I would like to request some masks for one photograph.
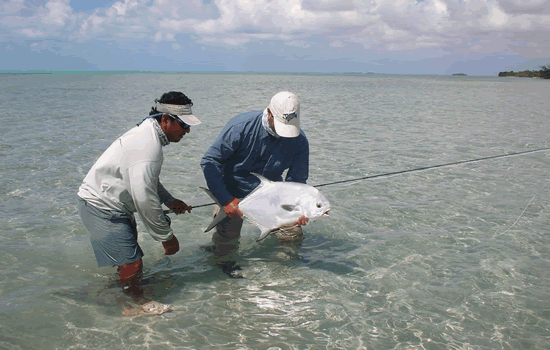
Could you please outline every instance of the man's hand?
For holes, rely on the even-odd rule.
[[[192,207],[187,205],[186,203],[178,199],[175,199],[169,206],[170,209],[176,214],[181,214],[186,212],[184,211],[188,211],[190,213],[192,209]]]
[[[294,225],[301,226],[305,226],[308,222],[309,221],[307,217],[303,216],[302,215]]]
[[[301,216],[297,221],[292,224],[286,225],[279,227],[281,229],[290,228],[298,226],[298,227],[303,226],[304,226],[308,223],[309,219],[307,217],[303,216]]]
[[[237,215],[241,216],[245,215],[239,210],[238,203],[241,201],[237,198],[233,198],[233,199],[226,203],[222,208],[228,217]]]
[[[173,238],[168,241],[162,242],[163,245],[165,250],[165,255],[172,255],[176,254],[179,250],[179,243],[175,235],[174,234]]]

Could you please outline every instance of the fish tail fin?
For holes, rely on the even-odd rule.
[[[204,187],[199,187],[202,189],[212,198],[219,207],[220,209],[218,213],[214,216],[214,218],[205,231],[204,230],[205,233],[209,231],[214,227],[222,220],[227,216],[225,212],[223,211],[222,207],[219,202],[215,197],[210,190]]]

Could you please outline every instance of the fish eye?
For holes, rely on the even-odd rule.
[[[317,208],[321,208],[322,207],[321,203],[317,203],[317,206],[316,204]]]

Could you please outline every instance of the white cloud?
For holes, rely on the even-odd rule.
[[[287,42],[286,45],[291,46],[299,47],[304,48],[312,47],[311,46],[311,44],[306,41],[300,40],[292,40],[294,41]]]
[[[319,52],[322,57],[326,51],[337,53],[342,50],[356,50],[360,44],[363,49],[381,52],[419,51],[428,56],[453,53],[465,54],[469,52],[514,54],[534,58],[550,54],[547,39],[550,35],[550,0],[370,0],[213,0],[209,5],[200,0],[130,0],[118,1],[108,8],[97,9],[91,13],[75,12],[70,6],[70,0],[46,0],[34,3],[23,0],[5,0],[0,3],[0,41],[50,39],[80,42],[99,40],[158,43],[166,41],[179,45],[178,41],[185,37],[198,45],[226,46],[230,49],[239,47],[244,48],[254,45],[287,45]]]
[[[493,4],[493,5],[489,7],[489,14],[487,18],[488,23],[493,26],[497,27],[501,27],[505,25],[508,20],[509,16],[501,10],[497,4]]]
[[[550,14],[550,7],[546,0],[502,0],[498,2],[500,6],[506,13],[513,14]]]
[[[302,0],[302,7],[308,11],[315,12],[323,12],[346,11],[353,11],[357,8],[353,0],[326,0],[322,1],[314,0]]]
[[[18,31],[25,37],[30,38],[37,38],[46,36],[46,34],[45,33],[34,28],[23,28]]]
[[[36,51],[41,51],[47,49],[48,49],[48,44],[45,42],[34,42],[29,45],[29,46],[31,50]]]
[[[123,2],[117,2],[110,7],[107,11],[106,13],[108,17],[123,16],[125,16],[127,12],[132,10],[139,6],[139,1],[137,0],[126,0]]]
[[[72,13],[71,9],[69,5],[69,0],[52,0],[47,2],[45,6],[46,11],[42,14],[41,18],[43,23],[47,25],[50,24],[55,25],[60,27],[64,25],[66,21],[70,19]]]

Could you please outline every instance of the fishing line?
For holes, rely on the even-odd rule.
[[[543,191],[545,187],[549,184],[550,184],[550,180],[549,180],[531,199],[523,210],[522,212],[516,221],[507,229],[501,233],[496,234],[499,235],[501,235],[509,231],[512,227],[516,225],[523,216],[525,212],[530,205],[531,203],[537,195],[538,194]]]
[[[321,187],[338,184],[353,182],[363,180],[396,175],[427,170],[432,169],[445,167],[476,162],[495,159],[515,156],[544,151],[550,150],[550,146],[546,148],[543,148],[518,152],[504,154],[492,156],[483,157],[474,159],[466,160],[459,161],[436,165],[398,171],[392,172],[373,175],[351,179],[332,182],[318,185],[314,185],[313,187]],[[215,205],[215,203],[208,203],[195,206],[194,205],[192,209],[206,206]]]
[[[399,171],[381,174],[373,175],[357,178],[351,179],[332,182],[313,186],[314,187],[320,187],[350,182],[381,177],[385,177],[395,175],[426,170],[437,168],[452,166],[454,165],[470,163],[487,160],[514,156],[537,152],[543,151],[550,150],[550,147],[544,148],[519,152],[511,153],[500,155],[484,157],[475,159],[467,160],[460,161],[437,165]]]

